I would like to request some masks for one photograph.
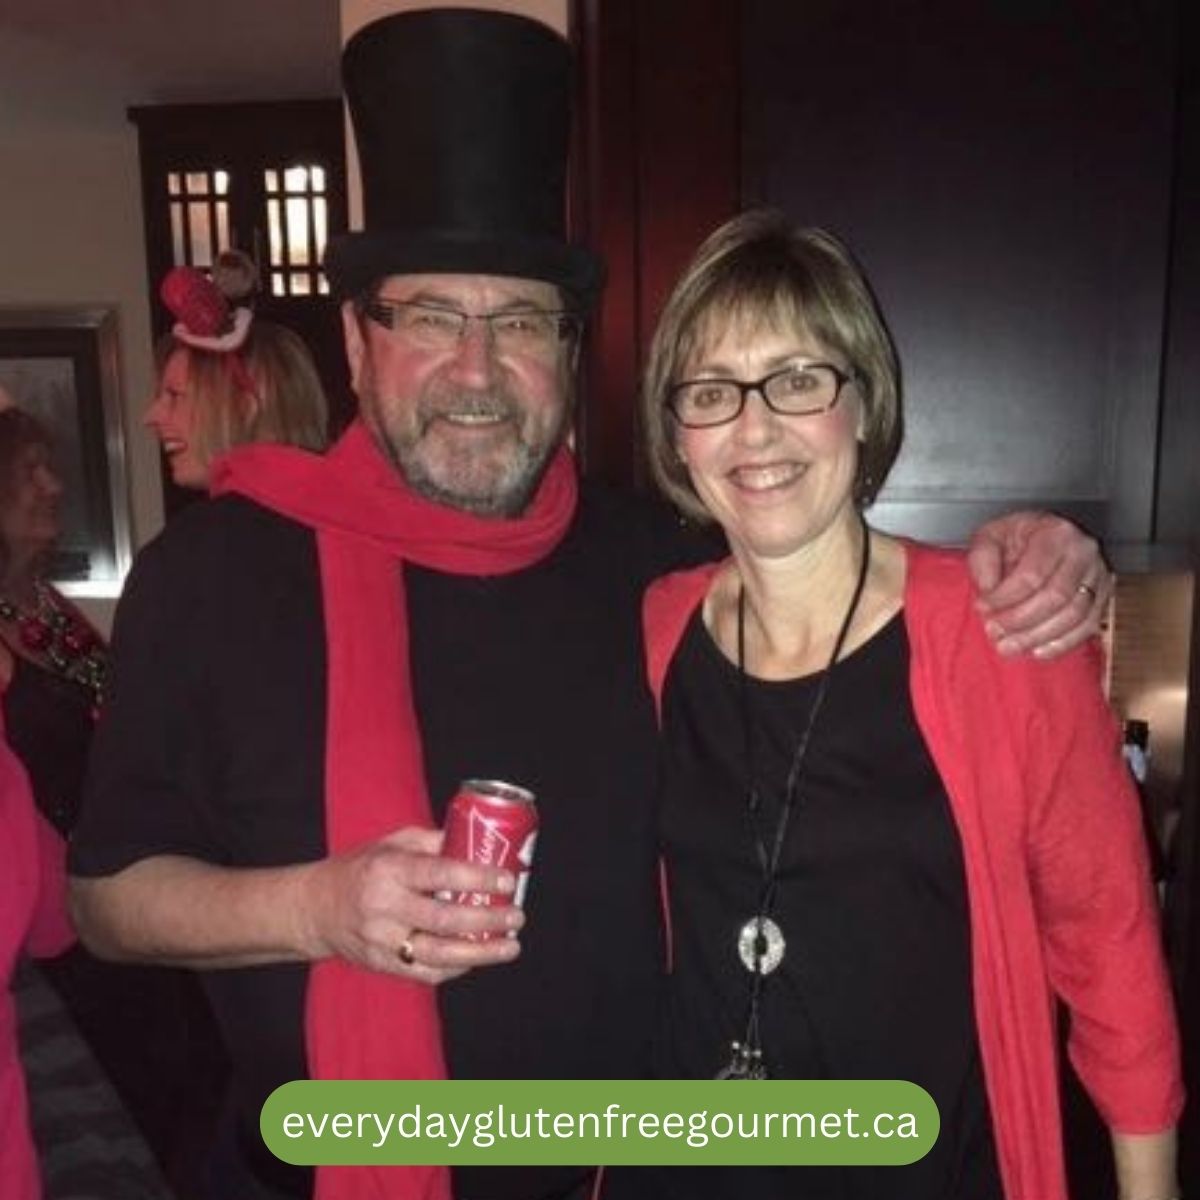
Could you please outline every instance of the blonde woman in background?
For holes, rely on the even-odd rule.
[[[219,258],[211,279],[195,268],[176,268],[164,279],[161,296],[178,321],[157,349],[157,387],[145,414],[145,424],[157,436],[177,486],[206,491],[213,460],[235,445],[258,442],[284,443],[319,452],[327,445],[327,403],[312,357],[299,337],[286,327],[256,317],[247,301],[254,288],[254,265],[238,252],[228,252]]]

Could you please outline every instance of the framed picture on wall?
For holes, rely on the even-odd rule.
[[[0,307],[0,388],[13,403],[39,420],[48,429],[54,445],[55,465],[63,483],[62,526],[52,578],[67,594],[110,597],[118,594],[131,558],[128,481],[120,397],[120,383],[115,308],[97,305],[54,308]]]

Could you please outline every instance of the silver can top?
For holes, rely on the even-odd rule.
[[[469,779],[461,783],[460,790],[504,802],[520,804],[534,804],[535,796],[531,791],[514,784],[497,780]]]

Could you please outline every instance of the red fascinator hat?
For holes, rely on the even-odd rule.
[[[252,260],[240,251],[225,251],[218,258],[211,277],[195,267],[174,267],[164,278],[160,287],[160,298],[176,320],[171,332],[174,337],[190,347],[217,353],[232,353],[245,343],[253,317],[252,302],[257,285],[257,271]]]

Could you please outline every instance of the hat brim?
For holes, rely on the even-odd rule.
[[[485,234],[444,231],[403,232],[386,230],[348,233],[329,239],[323,265],[333,293],[341,300],[361,294],[382,277],[398,274],[481,274],[539,280],[559,286],[583,312],[592,307],[604,283],[603,261],[586,249],[553,239],[509,234]]]

